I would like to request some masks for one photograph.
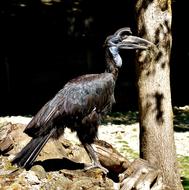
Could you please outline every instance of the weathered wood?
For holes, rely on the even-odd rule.
[[[107,168],[110,172],[115,172],[113,173],[119,174],[123,172],[128,168],[131,163],[128,159],[122,156],[113,146],[106,142],[101,140],[96,140],[94,144],[95,144],[96,151],[98,155],[100,161],[103,166]]]
[[[109,172],[113,172],[119,175],[120,185],[120,190],[134,190],[132,189],[139,190],[161,190],[163,189],[163,185],[162,181],[161,172],[158,168],[155,167],[150,164],[146,160],[140,159],[141,158],[135,160],[131,163],[128,159],[124,157],[113,147],[108,143],[104,141],[100,140],[95,141],[96,152],[99,157],[101,164],[109,170]]]
[[[163,185],[162,180],[161,173],[159,169],[154,167],[147,162],[146,160],[141,159],[137,159],[133,161],[126,171],[121,174],[120,177],[120,190],[134,190],[132,189],[139,190],[161,190],[163,189]]]

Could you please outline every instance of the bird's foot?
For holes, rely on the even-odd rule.
[[[103,172],[105,175],[109,172],[108,169],[107,169],[104,167],[99,163],[93,163],[89,164],[85,164],[84,169],[85,171],[91,169],[96,168],[100,168]]]

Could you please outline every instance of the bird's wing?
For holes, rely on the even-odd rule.
[[[94,108],[99,112],[101,112],[106,109],[107,105],[109,105],[112,101],[112,97],[114,85],[114,81],[110,73],[104,74],[96,74],[84,75],[72,80],[65,85],[63,89],[62,89],[49,101],[43,106],[33,118],[27,126],[24,132],[30,136],[34,136],[47,133],[51,130],[54,124],[61,119],[64,120],[65,117],[69,118],[80,117],[82,118],[91,113]]]
[[[60,114],[59,110],[62,102],[64,101],[59,97],[57,97],[57,94],[56,96],[45,104],[37,113],[32,119],[27,126],[24,131],[24,132],[30,136],[38,136],[41,132],[41,131],[45,131],[43,130],[44,128],[46,133],[48,133],[52,126],[54,121]]]

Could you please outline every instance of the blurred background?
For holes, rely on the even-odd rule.
[[[135,35],[135,24],[134,1],[130,0],[122,0],[112,1],[104,0],[102,1],[88,0],[1,0],[0,5],[0,23],[1,27],[0,40],[0,45],[1,49],[0,54],[0,115],[33,115],[51,98],[62,88],[67,81],[79,75],[90,73],[97,73],[104,72],[105,67],[103,43],[107,36],[112,34],[118,29],[122,27],[129,26]],[[172,26],[173,44],[171,58],[171,80],[172,100],[173,106],[183,106],[189,104],[189,93],[187,89],[189,62],[189,51],[188,40],[189,42],[188,28],[185,24],[188,12],[183,3],[178,1],[172,1],[172,12],[173,10]],[[120,71],[115,92],[116,104],[113,108],[113,111],[124,112],[130,110],[137,110],[137,93],[135,85],[136,81],[134,57],[136,53],[132,50],[120,52],[123,59],[123,65]]]

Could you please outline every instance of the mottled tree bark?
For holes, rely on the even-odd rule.
[[[171,24],[172,20],[171,4],[171,0],[137,0],[136,7],[136,14],[138,29],[138,35],[154,43],[157,46],[145,51],[138,52],[137,69],[137,75],[138,77],[137,82],[139,97],[140,127],[140,152],[141,158],[143,158],[161,169],[163,177],[163,182],[165,185],[165,189],[178,190],[183,189],[178,171],[176,157],[176,150],[174,142],[173,117],[171,100],[170,79],[170,56],[172,44]]]

